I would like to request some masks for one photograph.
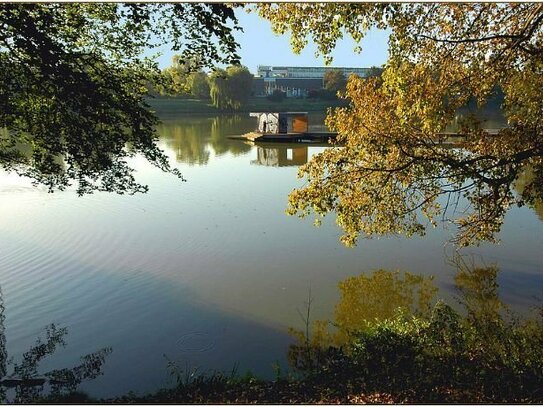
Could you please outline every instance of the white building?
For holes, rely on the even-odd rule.
[[[359,76],[364,77],[369,76],[370,68],[334,67],[299,67],[277,66],[259,65],[257,68],[257,74],[254,79],[253,84],[253,94],[256,96],[264,96],[272,94],[274,90],[280,90],[286,93],[287,97],[303,97],[308,95],[311,90],[318,90],[324,87],[324,76],[327,71],[338,70],[342,72],[346,79],[353,73]]]
[[[342,71],[346,78],[352,73],[356,74],[359,76],[364,77],[368,76],[370,68],[337,67],[299,67],[275,66],[259,65],[257,68],[257,76],[264,78],[300,78],[298,79],[307,78],[318,78],[322,79],[327,71],[337,70]]]

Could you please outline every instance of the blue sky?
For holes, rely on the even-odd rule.
[[[255,13],[247,13],[242,10],[236,10],[240,25],[244,28],[244,33],[236,32],[236,38],[241,47],[239,51],[242,64],[248,67],[252,73],[256,73],[256,65],[317,66],[324,66],[324,61],[322,57],[315,57],[316,46],[312,42],[298,55],[294,54],[289,43],[291,34],[275,35],[272,31],[270,23],[266,20],[261,18]],[[369,32],[361,44],[362,50],[361,54],[354,53],[355,42],[348,37],[339,42],[333,54],[334,59],[331,66],[363,67],[379,66],[386,62],[388,54],[387,47],[388,33],[377,29]],[[159,59],[159,64],[162,69],[170,65],[173,52],[164,49],[163,54]]]

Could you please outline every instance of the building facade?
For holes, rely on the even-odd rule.
[[[368,75],[370,68],[337,67],[299,67],[275,66],[259,65],[257,68],[257,76],[265,78],[302,78],[306,79],[311,78],[316,78],[323,79],[326,72],[337,70],[342,71],[345,77],[347,77],[353,73],[364,78]]]
[[[259,65],[257,68],[257,74],[254,80],[254,96],[265,96],[270,95],[277,89],[286,93],[287,97],[306,97],[310,91],[322,89],[324,85],[323,80],[326,71],[341,70],[346,78],[351,74],[355,74],[362,77],[368,76],[370,68],[330,67],[299,67],[277,66]]]

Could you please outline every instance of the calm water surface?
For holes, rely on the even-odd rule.
[[[315,229],[310,219],[302,220],[284,215],[289,191],[304,183],[296,178],[297,167],[324,147],[272,145],[262,148],[227,139],[227,135],[241,134],[254,128],[253,118],[225,117],[168,120],[159,126],[161,145],[188,181],[183,182],[152,167],[142,159],[134,159],[139,181],[150,186],[148,195],[124,196],[102,193],[78,198],[72,190],[50,194],[11,174],[0,172],[0,283],[5,309],[5,330],[9,356],[16,359],[33,343],[46,325],[53,323],[68,327],[67,346],[41,364],[44,369],[76,365],[80,356],[106,346],[114,348],[105,365],[105,375],[81,387],[96,397],[114,396],[129,391],[146,392],[171,383],[166,368],[168,360],[177,361],[180,367],[198,367],[200,372],[236,369],[272,377],[272,363],[286,364],[286,350],[290,341],[285,328],[303,326],[297,310],[302,310],[310,288],[313,298],[313,318],[329,318],[338,299],[337,282],[347,277],[380,268],[434,275],[442,298],[452,298],[453,269],[445,260],[453,249],[445,245],[455,230],[439,228],[432,230],[423,238],[389,238],[362,240],[355,249],[347,249],[338,242],[340,232],[331,218]],[[484,244],[466,251],[487,264],[497,263],[501,269],[499,280],[502,298],[524,314],[543,296],[543,224],[539,215],[530,208],[514,208],[508,213],[499,245]]]

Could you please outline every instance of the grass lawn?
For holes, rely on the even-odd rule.
[[[236,112],[248,112],[269,111],[273,112],[290,111],[301,111],[324,112],[330,107],[335,107],[345,105],[344,101],[335,100],[329,101],[317,99],[302,99],[288,98],[280,102],[274,102],[270,101],[265,98],[250,98],[248,104]],[[153,110],[155,110],[159,116],[164,117],[182,115],[212,115],[225,113],[211,105],[211,101],[207,100],[176,98],[159,97],[155,98],[150,98],[147,100]]]

